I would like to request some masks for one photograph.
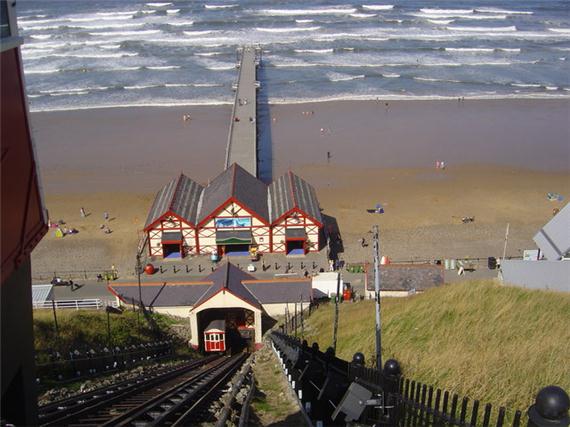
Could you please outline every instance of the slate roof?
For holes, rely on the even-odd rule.
[[[236,163],[235,163],[211,181],[209,185],[205,188],[203,194],[198,215],[198,221],[202,222],[207,216],[211,214],[229,199],[233,197],[242,205],[252,211],[259,217],[266,221],[269,219],[267,201],[267,186]]]
[[[254,295],[242,284],[242,281],[247,280],[253,280],[254,277],[244,272],[232,264],[227,262],[205,278],[205,281],[211,281],[213,284],[201,297],[196,303],[195,307],[200,305],[223,289],[226,289],[238,297],[255,307],[261,309],[261,305]]]
[[[179,285],[145,285],[141,286],[142,299],[144,306],[149,307],[152,302],[152,307],[192,306],[195,305],[196,301],[212,286],[208,284],[195,284],[190,283]],[[139,293],[138,286],[122,286],[118,284],[109,286],[125,303],[130,304],[134,303],[138,305],[139,297]]]
[[[408,291],[413,289],[421,291],[444,284],[444,270],[442,266],[430,264],[393,264],[391,265],[380,265],[380,289],[386,291]],[[369,264],[366,275],[366,289],[370,291],[374,291],[374,268]]]
[[[210,322],[204,330],[206,332],[207,332],[213,329],[224,331],[225,331],[225,320],[219,319]]]
[[[181,173],[179,176],[171,181],[158,191],[146,221],[145,225],[145,229],[170,210],[171,211],[192,225],[197,224],[197,214],[198,202],[203,191],[203,187]]]
[[[222,290],[226,289],[235,295],[258,309],[262,310],[262,304],[295,302],[310,302],[313,296],[311,280],[299,279],[257,280],[251,275],[241,270],[234,265],[228,262],[219,267],[202,281],[179,284],[144,284],[141,288],[143,304],[147,307],[164,307],[187,306],[197,307]],[[139,286],[116,283],[108,287],[127,304],[138,304],[139,298]]]
[[[268,204],[271,222],[275,221],[284,214],[294,208],[297,208],[322,224],[322,218],[316,193],[313,187],[305,181],[290,171],[271,183],[268,189]]]
[[[283,281],[279,280],[271,281],[256,281],[245,281],[243,284],[257,299],[261,304],[293,302],[310,302],[313,294],[312,289],[311,280],[305,280],[301,281],[297,280]]]

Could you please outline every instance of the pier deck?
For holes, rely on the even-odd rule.
[[[254,176],[257,176],[257,147],[256,90],[258,86],[256,79],[256,73],[258,62],[257,52],[256,48],[249,46],[241,48],[241,59],[239,62],[239,73],[236,90],[236,94],[233,108],[227,145],[225,166],[226,170],[232,163],[237,163]]]

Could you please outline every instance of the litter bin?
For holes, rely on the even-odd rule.
[[[497,259],[494,257],[488,257],[488,268],[491,270],[493,270],[497,268]]]

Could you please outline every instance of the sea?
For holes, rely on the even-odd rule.
[[[30,110],[37,111],[129,106],[214,105],[233,103],[232,86],[237,79],[236,49],[245,44],[258,45],[262,51],[260,100],[270,103],[286,103],[354,99],[542,98],[568,98],[570,94],[570,0],[411,0],[390,2],[335,0],[303,1],[265,0],[148,2],[131,0],[39,0],[19,0],[17,6],[19,32],[24,39],[22,54]]]

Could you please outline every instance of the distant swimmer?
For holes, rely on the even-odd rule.
[[[320,128],[320,132],[322,136],[323,134],[324,136],[325,130],[324,128]]]
[[[185,121],[186,122],[191,120],[191,118],[190,114],[184,114],[183,117],[183,121]]]

